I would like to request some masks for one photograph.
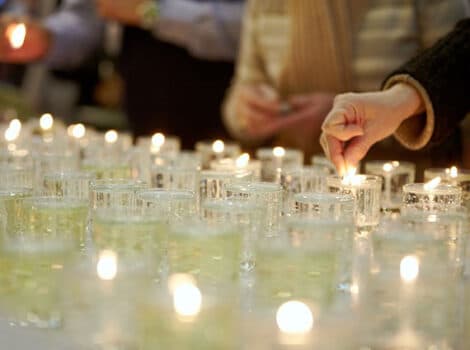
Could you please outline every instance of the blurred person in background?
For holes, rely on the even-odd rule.
[[[64,0],[61,9],[42,22],[22,19],[26,23],[27,31],[24,43],[20,49],[12,49],[4,34],[0,46],[0,59],[5,62],[25,63],[39,60],[54,68],[71,68],[76,66],[99,48],[100,44],[110,38],[112,47],[109,51],[117,56],[116,61],[124,82],[124,108],[135,136],[161,131],[182,137],[184,147],[192,147],[197,139],[223,136],[223,127],[220,121],[219,107],[233,71],[233,60],[237,51],[240,25],[244,2],[240,0],[210,1],[176,0]],[[120,83],[113,77],[100,91],[111,89]],[[116,28],[116,22],[122,26],[122,39]],[[107,72],[107,77],[116,75]]]
[[[247,144],[258,145],[275,139],[278,144],[302,149],[309,155],[320,150],[318,141],[321,131],[321,124],[332,106],[335,94],[347,91],[365,91],[377,88],[389,72],[449,31],[465,14],[463,0],[410,1],[406,0],[321,0],[315,1],[249,0],[247,7],[235,77],[224,106],[224,121],[232,135]],[[388,147],[394,150],[396,158],[396,147]]]
[[[452,134],[459,124],[470,111],[470,99],[468,95],[470,80],[470,19],[463,21],[450,33],[429,49],[424,51],[393,72],[383,83],[384,91],[354,94],[350,93],[337,96],[332,110],[328,115],[322,127],[323,131],[321,142],[326,154],[333,162],[341,174],[350,166],[355,166],[367,153],[373,144],[392,134],[402,144],[409,149],[418,150],[431,143],[440,144]],[[456,165],[449,162],[446,166]]]

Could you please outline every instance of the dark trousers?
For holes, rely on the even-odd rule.
[[[151,134],[158,131],[181,137],[184,148],[192,148],[195,142],[202,139],[222,138],[226,136],[221,120],[221,105],[225,93],[233,74],[233,64],[224,62],[215,62],[196,59],[188,54],[186,50],[177,46],[157,40],[151,33],[135,28],[126,28],[124,34],[123,48],[120,65],[125,84],[125,110],[128,116],[130,124],[135,136]]]

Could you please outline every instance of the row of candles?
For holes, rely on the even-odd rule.
[[[464,197],[464,201],[468,200],[470,189],[470,171],[456,167],[428,169],[424,172],[425,184],[413,184],[415,177],[415,167],[413,163],[396,161],[382,161],[378,162],[368,162],[365,166],[366,173],[380,177],[382,192],[382,209],[396,209],[400,206],[402,198],[402,189],[419,199],[426,198],[431,205],[436,201],[428,199],[434,195]],[[212,169],[218,171],[248,171],[265,181],[280,181],[283,169],[290,169],[302,166],[304,157],[300,151],[279,147],[260,149],[256,152],[257,159],[251,159],[249,153],[242,153],[239,145],[234,142],[214,141],[201,141],[196,144],[196,152],[200,155],[203,169]],[[60,123],[56,123],[51,114],[44,114],[38,120],[34,119],[28,121],[24,127],[20,120],[16,119],[11,120],[4,128],[3,134],[5,143],[9,151],[23,147],[22,143],[30,143],[30,135],[38,132],[45,142],[52,142],[55,137],[65,131],[65,127]],[[102,136],[101,142],[109,151],[124,152],[132,147],[132,138],[130,134],[111,130],[101,134],[79,123],[67,127],[66,132],[70,141],[79,147],[83,151]],[[156,133],[150,137],[142,137],[137,140],[137,146],[145,149],[152,155],[174,156],[180,152],[180,142],[178,138],[173,136],[167,136],[161,133]],[[377,179],[356,174],[356,168],[350,167],[341,182],[344,187],[358,188],[369,185]],[[313,164],[320,164],[334,172],[332,165],[321,156],[315,156],[311,159]],[[28,135],[22,138],[22,134]]]

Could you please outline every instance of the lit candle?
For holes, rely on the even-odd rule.
[[[160,153],[162,147],[165,143],[166,139],[164,134],[160,133],[155,133],[151,138],[151,143],[150,150],[152,154]]]
[[[119,135],[117,131],[115,130],[109,130],[105,133],[104,137],[106,144],[110,145],[114,144],[118,141]]]
[[[407,211],[425,211],[423,212],[436,211],[440,212],[452,210],[460,207],[462,198],[462,188],[447,184],[442,183],[442,178],[438,176],[425,183],[406,184],[403,188],[404,193],[402,210]]]
[[[12,23],[7,26],[6,31],[6,36],[9,42],[10,46],[14,49],[20,49],[24,44],[27,32],[26,25],[23,23]]]
[[[345,194],[349,194],[353,196],[355,200],[354,212],[355,222],[360,231],[366,233],[378,225],[380,218],[380,207],[382,183],[382,178],[374,175],[356,175],[356,168],[350,166],[342,178],[335,175],[327,177],[327,186],[330,192],[339,192]]]
[[[212,145],[212,149],[217,159],[219,159],[221,158],[223,154],[225,149],[225,145],[223,141],[219,140],[216,140]]]
[[[462,194],[463,198],[463,205],[469,209],[470,209],[470,169],[460,169],[455,166],[451,166],[450,168],[433,168],[425,170],[424,175],[425,181],[427,181],[438,176],[442,178],[442,183],[461,187],[463,192]]]
[[[402,200],[402,187],[406,184],[414,182],[415,176],[415,165],[409,162],[389,161],[371,161],[366,163],[365,168],[366,173],[369,174],[383,177],[384,181],[382,206],[382,209],[389,211],[397,211],[400,207]]]
[[[278,309],[276,315],[276,322],[280,332],[280,343],[288,345],[304,345],[307,343],[314,324],[314,318],[311,309],[303,302],[293,300],[282,304]]]
[[[39,125],[42,131],[50,131],[53,127],[54,123],[54,119],[51,114],[47,113],[41,116],[39,120]]]

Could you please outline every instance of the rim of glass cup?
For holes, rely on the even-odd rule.
[[[137,198],[144,201],[149,202],[155,202],[157,203],[162,200],[189,201],[196,200],[196,195],[194,191],[184,190],[177,190],[155,189],[148,189],[144,190],[137,191]]]
[[[264,182],[238,182],[226,185],[226,191],[230,191],[236,193],[269,193],[282,192],[283,188],[280,184],[269,182]]]
[[[143,189],[147,187],[147,183],[145,181],[132,179],[99,179],[97,180],[92,180],[90,187],[91,187],[91,190],[119,190],[124,189],[124,190],[128,189],[133,190]]]
[[[60,172],[55,172],[47,173],[43,176],[44,180],[65,180],[63,179],[77,180],[81,179],[83,180],[87,180],[91,181],[96,179],[96,175],[92,172],[82,171],[58,171]]]
[[[208,169],[210,170],[202,170],[201,173],[201,179],[210,178],[224,179],[229,178],[241,178],[248,177],[252,176],[253,172],[249,170],[242,170],[244,169],[231,171],[229,170],[214,170]]]
[[[194,238],[202,238],[216,236],[236,234],[240,234],[237,225],[226,222],[210,222],[194,217],[183,219],[183,220],[174,222],[170,224],[169,234]]]
[[[383,180],[381,176],[366,174],[359,174],[355,175],[355,179],[360,177],[361,183],[356,185],[356,184],[352,185],[343,183],[343,177],[337,175],[333,175],[327,176],[327,185],[342,188],[356,187],[360,188],[369,187],[376,187],[381,188]]]
[[[336,219],[327,218],[319,216],[304,216],[299,213],[295,213],[291,215],[284,217],[283,220],[286,229],[290,229],[295,228],[318,230],[322,228],[341,228],[353,230],[355,229],[354,218],[353,216],[347,217],[343,217]]]
[[[38,207],[52,209],[58,209],[63,208],[65,203],[67,208],[81,208],[85,207],[88,208],[88,201],[83,199],[69,197],[49,196],[33,196],[25,198],[23,204],[30,207]]]
[[[438,184],[435,188],[431,189],[425,189],[425,183],[414,183],[412,184],[407,184],[403,186],[403,191],[404,195],[409,193],[413,193],[419,195],[462,195],[462,187],[448,184]]]
[[[33,191],[31,188],[21,187],[11,187],[7,189],[0,188],[0,200],[3,198],[13,198],[15,197],[22,196],[28,197],[32,196]]]
[[[227,198],[225,199],[207,199],[203,201],[202,205],[202,209],[215,211],[222,212],[226,212],[228,211],[238,213],[256,213],[264,208],[254,200],[249,200],[238,198]]]
[[[93,222],[95,223],[99,222],[103,223],[120,224],[157,224],[163,222],[163,218],[162,218],[155,214],[155,212],[147,208],[141,208],[113,207],[111,208],[99,208],[94,211],[93,216]]]
[[[350,203],[354,206],[354,197],[349,194],[332,193],[324,192],[326,193],[320,192],[305,192],[301,193],[295,194],[293,198],[297,202],[308,204],[324,203],[333,204],[337,203],[342,204],[346,204]]]

